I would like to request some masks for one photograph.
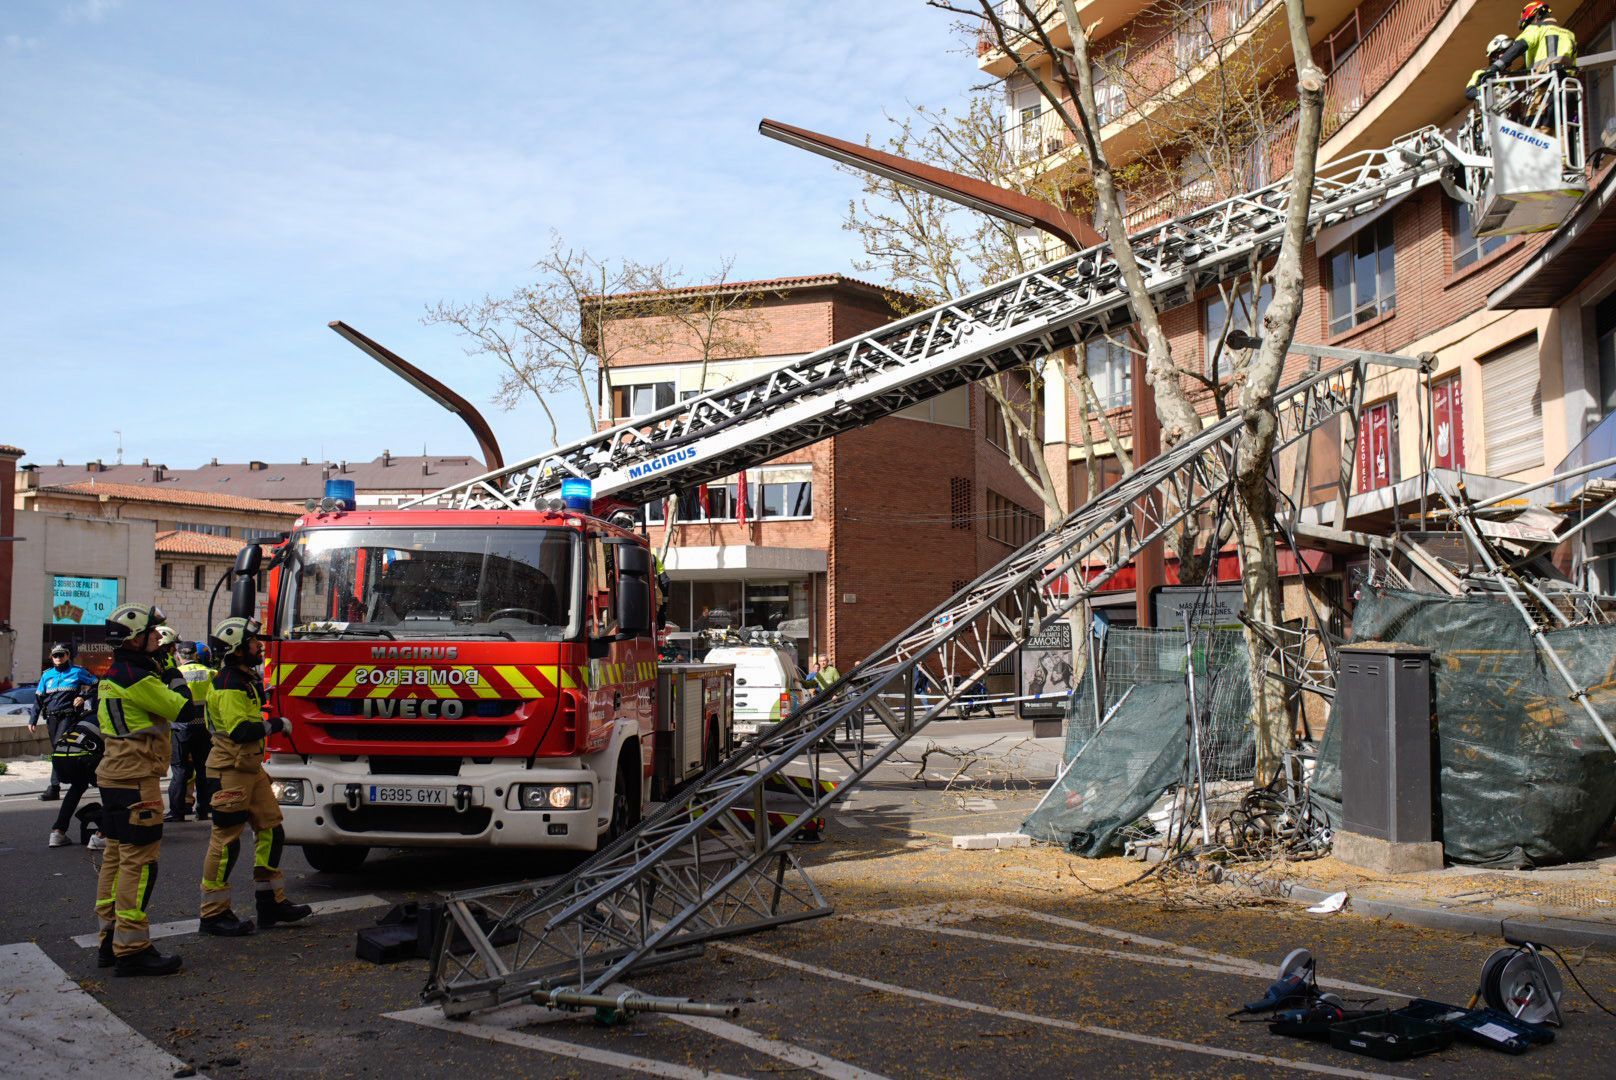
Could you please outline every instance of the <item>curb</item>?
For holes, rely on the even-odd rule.
[[[1616,953],[1616,924],[1600,924],[1551,916],[1505,916],[1497,918],[1413,903],[1356,897],[1349,891],[1346,912],[1374,919],[1385,919],[1409,925],[1479,936],[1502,939],[1505,933],[1558,947],[1587,948]],[[1242,875],[1236,883],[1299,905],[1312,906],[1334,894],[1314,888]],[[1143,862],[1161,862],[1166,855],[1161,848],[1151,846],[1143,848]]]

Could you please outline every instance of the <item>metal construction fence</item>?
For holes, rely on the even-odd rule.
[[[1200,727],[1200,761],[1207,783],[1252,778],[1256,751],[1251,730],[1247,648],[1240,630],[1195,630],[1190,650],[1183,629],[1113,628],[1107,632],[1099,652],[1100,698],[1096,703],[1093,671],[1085,671],[1068,707],[1064,772],[1020,830],[1037,839],[1063,844],[1081,855],[1098,856],[1119,847],[1124,831],[1136,822],[1169,790],[1193,781],[1187,679],[1193,654]]]

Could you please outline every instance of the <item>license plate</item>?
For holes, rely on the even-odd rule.
[[[368,785],[366,802],[371,805],[404,805],[449,808],[452,804],[449,790],[441,787],[420,787],[404,785],[374,785]]]

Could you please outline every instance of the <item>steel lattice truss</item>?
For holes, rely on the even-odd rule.
[[[1108,245],[1102,245],[786,364],[768,373],[720,389],[406,504],[486,509],[526,508],[556,495],[565,476],[589,477],[596,495],[639,504],[714,480],[915,405],[957,387],[1028,362],[1131,322],[1125,289]],[[1282,181],[1144,230],[1132,238],[1137,260],[1159,309],[1190,302],[1201,290],[1249,271],[1253,263],[1276,252],[1291,199],[1289,180]],[[1434,128],[1424,128],[1395,142],[1390,149],[1359,152],[1319,169],[1309,220],[1314,229],[1359,215],[1460,168],[1461,153]]]
[[[694,783],[635,830],[564,878],[458,894],[447,902],[454,930],[440,934],[426,996],[455,1015],[557,989],[593,993],[632,970],[688,955],[703,942],[828,913],[828,908],[788,844],[801,827],[985,678],[989,670],[1027,639],[1073,610],[1150,544],[1202,519],[1232,490],[1233,463],[1242,421],[1235,415],[1146,464],[973,582],[860,664],[830,691],[821,694]],[[1276,453],[1337,415],[1350,412],[1359,401],[1369,362],[1357,360],[1304,378],[1279,394]],[[867,722],[885,726],[894,736],[871,752],[838,748],[831,737],[846,725],[862,730]],[[770,828],[764,791],[785,791],[796,819]],[[823,756],[833,755],[848,774],[834,791],[817,782]],[[751,810],[749,827],[731,810]]]

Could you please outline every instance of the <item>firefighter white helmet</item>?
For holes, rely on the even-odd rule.
[[[216,626],[210,639],[210,646],[217,655],[221,657],[234,653],[258,635],[261,628],[258,620],[239,617],[232,617],[224,620]]]
[[[1503,51],[1508,49],[1512,43],[1513,39],[1503,34],[1497,34],[1489,42],[1487,46],[1487,55],[1490,58]]]
[[[162,624],[166,620],[163,612],[155,605],[128,603],[118,606],[105,620],[108,640],[115,645],[120,645]]]
[[[177,631],[169,625],[164,624],[158,627],[158,633],[159,643],[161,647],[169,647],[177,644],[179,640],[179,636]]]

